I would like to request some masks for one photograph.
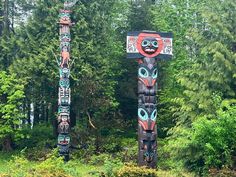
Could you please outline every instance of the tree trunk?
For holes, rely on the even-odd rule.
[[[3,15],[4,13],[3,20],[4,24],[3,28],[5,35],[7,35],[8,37],[9,33],[9,0],[5,0],[4,3],[4,10]]]
[[[53,114],[52,120],[53,130],[53,134],[56,138],[58,136],[58,132],[57,129],[58,123],[57,118],[54,113],[57,111],[57,104],[53,104],[52,109],[52,114],[53,112],[52,116]]]
[[[4,13],[3,15],[3,3],[4,2],[0,1],[0,18],[3,17]],[[0,36],[2,36],[3,26],[3,22],[4,21],[0,20]]]
[[[2,147],[3,147],[3,151],[4,151],[8,152],[13,150],[12,145],[12,141],[11,136],[5,136],[7,137],[3,138]]]

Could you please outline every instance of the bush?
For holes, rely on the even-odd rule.
[[[104,164],[107,159],[111,159],[110,155],[108,154],[102,153],[104,154],[94,155],[93,155],[90,157],[89,164],[93,165],[97,165],[97,166],[101,165],[105,165]]]
[[[236,110],[235,108],[225,111],[218,111],[218,118],[209,120],[204,117],[197,120],[193,125],[195,131],[192,138],[191,146],[199,146],[199,151],[202,150],[202,152],[198,152],[199,156],[199,160],[203,160],[203,166],[205,169],[214,168],[231,167],[232,165],[232,156],[235,152],[236,142],[235,143],[236,135],[236,120],[234,116],[236,114]]]
[[[58,158],[54,155],[52,155],[52,156],[38,165],[33,168],[32,171],[32,176],[37,176],[52,177],[56,177],[54,176],[61,177],[69,177],[71,176],[67,174],[64,168],[63,168],[65,164],[62,157]]]
[[[106,177],[110,177],[115,176],[115,175],[120,168],[124,165],[119,159],[106,159],[104,163],[104,173]]]
[[[236,121],[235,117],[236,113],[236,106],[224,106],[223,108],[218,110],[215,118],[199,117],[192,123],[192,127],[178,127],[178,133],[177,137],[172,136],[171,139],[165,148],[168,149],[169,147],[170,156],[174,158],[175,162],[182,162],[187,168],[196,172],[200,175],[208,175],[209,169],[213,169],[232,168],[233,166],[233,157],[236,153]]]
[[[21,140],[17,142],[17,148],[21,149],[26,147],[27,145],[27,148],[32,148],[37,147],[35,148],[44,147],[53,147],[56,143],[55,138],[52,133],[52,126],[44,124],[37,124],[33,129],[27,128],[23,129],[24,134],[26,134],[28,135],[27,138]]]
[[[8,173],[7,171],[8,175],[9,175],[13,177],[22,177],[26,176],[26,172],[29,171],[30,163],[28,160],[23,157],[15,156],[13,156],[13,159],[9,161],[7,167],[8,165]]]
[[[121,150],[122,149],[122,145],[121,138],[113,137],[115,136],[111,136],[107,138],[105,138],[103,139],[101,150],[102,152],[111,153],[115,153]]]
[[[116,175],[118,177],[157,177],[157,171],[153,169],[148,169],[145,167],[139,167],[133,164],[127,164],[120,169],[118,171]]]
[[[33,147],[35,148],[28,149],[27,148],[24,152],[25,157],[29,160],[34,161],[43,161],[47,159],[48,153],[49,155],[52,150],[50,149],[39,147]]]
[[[210,169],[209,172],[209,176],[212,177],[235,177],[236,175],[236,171],[232,170],[228,168],[224,168],[220,170],[214,169]]]
[[[134,139],[128,138],[130,139],[122,139],[121,143],[122,149],[121,151],[117,152],[117,154],[116,154],[119,159],[121,159],[121,161],[126,162],[136,162],[137,160],[138,147],[138,143],[136,139],[132,138]]]
[[[48,157],[44,162],[38,163],[28,161],[25,157],[21,156],[14,156],[14,158],[9,162],[8,163],[8,171],[6,175],[8,175],[12,177],[26,177],[24,176],[31,177],[35,176],[52,177],[56,176],[59,177],[71,177],[71,175],[66,173],[67,171],[68,166],[66,166],[61,156],[59,159],[57,156],[59,151],[55,150],[48,156]],[[79,176],[75,174],[74,176]]]
[[[96,151],[95,142],[95,138],[91,137],[87,137],[89,138],[87,140],[80,143],[76,149],[71,151],[71,153],[70,157],[74,159],[83,161],[84,163],[88,163],[93,155],[94,155]]]

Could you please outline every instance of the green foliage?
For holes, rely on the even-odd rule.
[[[137,143],[136,139],[132,138],[133,139],[129,138],[123,138],[121,141],[122,150],[118,152],[116,153],[118,154],[116,154],[118,158],[122,160],[122,162],[135,162],[137,161],[137,157],[138,141]]]
[[[21,121],[22,121],[24,117],[22,104],[24,96],[24,90],[23,92],[24,86],[22,82],[22,81],[17,79],[15,74],[7,74],[7,73],[3,71],[4,72],[0,72],[0,99],[1,97],[0,104],[0,139],[2,140],[3,144],[3,148],[8,148],[4,150],[9,150],[11,141],[11,140],[16,139],[24,138],[24,136],[21,132],[21,127],[20,129]]]
[[[12,160],[8,162],[8,171],[7,173],[12,176],[17,177],[21,177],[25,176],[26,170],[27,172],[30,168],[30,162],[26,159],[22,157],[16,156],[14,156]]]
[[[144,167],[139,167],[135,165],[131,164],[126,164],[125,166],[118,170],[117,175],[119,177],[157,177],[157,171],[153,169],[148,169]]]
[[[18,148],[21,149],[26,147],[29,148],[38,147],[36,148],[43,147],[53,147],[56,142],[55,143],[55,138],[52,133],[52,128],[50,125],[44,124],[39,124],[33,127],[35,128],[32,129],[28,128],[24,128],[22,131],[23,133],[27,135],[27,137],[23,139],[22,139],[18,142],[17,143]]]
[[[181,134],[174,140],[171,140],[167,147],[172,148],[171,153],[172,157],[178,157],[179,159],[174,160],[182,160],[185,166],[202,174],[203,173],[207,173],[209,168],[215,168],[219,169],[225,167],[229,167],[229,168],[233,166],[233,159],[236,149],[235,150],[236,144],[235,145],[236,132],[235,130],[236,124],[234,115],[236,110],[235,106],[227,106],[217,111],[217,115],[215,119],[209,119],[206,117],[199,117],[193,124],[193,128],[189,129],[184,128],[185,131],[181,130]]]
[[[235,38],[234,25],[229,24],[228,21],[234,21],[235,11],[231,11],[236,5],[234,1],[230,1],[219,3],[215,0],[209,1],[195,1],[181,2],[173,0],[161,5],[159,9],[154,9],[152,12],[155,17],[153,23],[163,29],[174,28],[176,39],[175,52],[176,60],[167,65],[159,65],[167,67],[163,72],[164,83],[168,85],[160,94],[160,123],[168,128],[169,141],[164,147],[163,155],[170,159],[165,164],[171,168],[175,168],[184,166],[191,170],[195,170],[201,175],[211,167],[221,168],[225,165],[231,167],[232,163],[231,160],[235,153],[235,149],[232,143],[233,139],[228,141],[226,137],[228,133],[234,138],[232,127],[235,127],[234,117],[230,109],[222,108],[222,104],[228,100],[234,105],[235,89],[235,80],[234,75],[235,71],[235,52],[234,48]],[[169,15],[162,18],[158,18],[162,13],[157,12],[164,11]],[[224,124],[225,119],[231,121],[231,128]],[[172,16],[178,14],[177,19],[167,17]],[[229,5],[233,8],[228,9]],[[228,114],[224,120],[225,114]],[[173,122],[168,121],[171,118]]]
[[[25,158],[21,156],[15,156],[8,164],[9,168],[7,173],[14,177],[33,176],[43,176],[48,177],[59,176],[66,177],[71,176],[66,174],[64,169],[62,168],[64,164],[64,160],[63,162],[62,158],[57,158],[56,155],[59,152],[55,151],[51,154],[49,158],[42,162],[38,164],[30,162]]]
[[[115,176],[120,177],[181,177],[193,177],[194,175],[190,173],[184,172],[184,170],[179,171],[175,170],[169,170],[169,171],[158,169],[159,170],[153,169],[148,169],[145,167],[139,167],[136,165],[131,163],[127,163],[115,173]]]
[[[209,177],[224,177],[235,176],[236,174],[236,172],[228,168],[224,168],[220,170],[218,170],[214,168],[215,169],[210,169],[209,172]]]
[[[115,175],[118,170],[119,169],[124,165],[119,159],[111,158],[110,159],[106,158],[105,161],[103,168],[104,168],[104,172],[103,175],[104,173],[106,177],[111,177],[115,176]]]
[[[36,174],[34,175],[49,176],[69,176],[71,175],[66,175],[65,170],[62,168],[64,164],[63,158],[62,157],[58,158],[58,151],[54,151],[50,157],[38,165],[34,168]]]
[[[209,168],[212,175],[231,174],[230,169],[234,167],[233,162],[235,158],[235,116],[236,58],[235,52],[236,30],[235,12],[236,4],[234,0],[221,1],[215,0],[195,0],[181,1],[177,0],[139,1],[109,1],[103,0],[79,1],[73,10],[72,19],[75,24],[71,29],[72,39],[72,48],[71,55],[74,62],[71,68],[71,85],[72,91],[71,122],[77,121],[78,126],[73,129],[72,136],[73,145],[80,149],[72,150],[72,159],[78,159],[83,163],[72,161],[66,164],[55,157],[47,158],[48,150],[47,146],[52,147],[55,143],[52,134],[56,129],[57,93],[59,76],[56,59],[59,55],[58,44],[58,11],[62,6],[62,1],[47,1],[9,0],[6,7],[0,0],[0,69],[7,72],[0,72],[0,138],[4,144],[12,145],[11,140],[15,140],[15,147],[21,149],[27,146],[25,153],[27,159],[18,157],[9,164],[13,170],[14,163],[19,165],[19,174],[32,174],[40,176],[62,176],[66,174],[73,176],[89,176],[93,175],[114,176],[119,167],[121,174],[130,175],[125,172],[126,167],[121,168],[123,162],[136,161],[137,147],[136,134],[137,120],[137,62],[125,59],[125,38],[127,31],[141,30],[170,31],[174,32],[174,56],[171,62],[158,62],[159,71],[158,86],[158,117],[157,122],[159,139],[158,144],[158,169],[171,170],[169,174],[159,170],[156,174],[163,176],[185,176],[179,172],[185,167],[190,170],[194,170],[200,175],[206,174]],[[29,114],[31,102],[35,104],[35,125],[33,130],[25,129],[21,122],[22,118]],[[126,168],[132,175],[146,170],[131,165]],[[40,161],[31,168],[29,160]],[[54,123],[54,129],[44,125]],[[96,129],[91,128],[91,122],[95,125]],[[21,17],[26,21],[23,24]],[[11,171],[15,176],[17,172]],[[59,169],[60,164],[63,168]]]
[[[105,161],[110,158],[109,154],[104,153],[102,154],[93,155],[90,157],[89,164],[94,165],[104,165]]]
[[[236,137],[236,133],[235,129],[236,125],[235,119],[231,116],[235,114],[236,109],[234,107],[233,110],[225,111],[220,111],[218,116],[216,120],[208,120],[205,118],[200,118],[195,122],[194,123],[193,127],[196,131],[193,136],[193,140],[192,140],[191,144],[198,144],[199,148],[202,149],[203,159],[207,168],[212,167],[221,168],[219,167],[226,166],[232,166],[232,154],[235,150],[236,145],[234,140]]]

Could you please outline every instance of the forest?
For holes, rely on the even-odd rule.
[[[60,56],[59,25],[59,10],[63,8],[63,0],[0,0],[0,7],[0,176],[7,177],[22,177],[26,176],[49,177],[91,177],[95,176],[106,177],[182,177],[204,176],[225,177],[236,176],[236,0],[79,0],[72,8],[71,19],[74,24],[71,28],[71,62],[70,80],[71,96],[70,119],[71,132],[70,159],[67,163],[58,155],[57,142],[57,121],[59,74],[57,60]],[[138,62],[133,59],[127,59],[126,46],[126,37],[128,32],[147,30],[173,33],[173,58],[167,61],[161,60],[157,62],[158,72],[157,87],[157,168],[153,169],[137,166],[138,140],[138,120],[137,116],[138,102],[137,86]]]

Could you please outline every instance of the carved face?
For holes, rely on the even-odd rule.
[[[147,152],[149,151],[145,152],[144,157],[145,161],[150,162],[153,160],[154,154],[153,152]]]
[[[62,10],[61,9],[59,16],[61,19],[70,19],[70,11]]]
[[[58,110],[59,115],[61,113],[65,113],[69,114],[70,110],[69,106],[60,106],[59,105]],[[61,119],[59,116],[59,121],[61,121]]]
[[[70,74],[70,70],[67,68],[60,68],[59,70],[60,74],[60,78],[69,78]]]
[[[147,37],[145,38],[144,38],[141,44],[142,48],[143,51],[148,54],[154,54],[158,49],[158,43],[157,39],[151,37]]]
[[[66,33],[67,34],[61,34],[60,38],[61,42],[70,42],[71,38],[70,34]]]
[[[69,79],[67,78],[60,78],[60,79],[59,83],[60,87],[65,88],[69,88],[70,84]]]
[[[68,145],[70,142],[70,137],[67,135],[61,135],[61,133],[58,137],[58,144],[61,145]]]
[[[155,84],[157,79],[158,74],[157,70],[158,69],[153,67],[152,69],[147,68],[149,67],[141,66],[139,69],[138,76],[139,74],[139,80],[148,88],[154,87]]]
[[[66,8],[70,8],[76,4],[77,0],[66,0],[64,3],[64,7]]]
[[[155,109],[151,109],[148,111],[149,110],[141,107],[139,107],[138,110],[139,123],[143,128],[145,130],[153,130],[154,128],[157,116],[157,110]]]
[[[68,52],[68,50],[67,46],[63,46],[62,51],[63,52]]]
[[[155,58],[162,52],[163,48],[163,41],[160,35],[159,35],[155,33],[146,33],[144,32],[139,34],[136,43],[136,50],[134,53],[135,58],[141,58],[146,57],[151,58]],[[137,52],[139,53],[136,53]]]

